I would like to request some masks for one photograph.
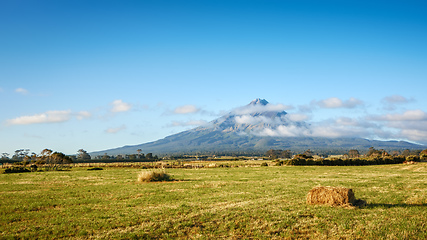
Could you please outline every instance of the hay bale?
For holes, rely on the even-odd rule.
[[[334,206],[346,206],[353,205],[356,201],[354,194],[352,190],[344,187],[328,187],[330,186],[325,187],[321,186],[322,187],[315,187],[309,191],[306,200],[307,204],[316,204]]]
[[[173,180],[171,176],[165,172],[163,171],[150,171],[142,170],[138,176],[138,181],[141,182],[148,182],[165,181],[169,181]]]

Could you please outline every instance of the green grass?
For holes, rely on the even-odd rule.
[[[165,239],[178,238],[213,239],[217,238],[236,239],[284,239],[288,238],[333,239],[427,239],[427,163],[413,165],[392,165],[352,167],[284,166],[187,169],[170,169],[166,172],[176,181],[166,182],[140,183],[136,180],[141,169],[131,168],[113,168],[103,167],[104,171],[88,171],[84,168],[74,168],[70,171],[0,174],[0,239],[70,238],[75,239]],[[347,187],[353,189],[357,198],[367,201],[367,207],[354,209],[306,205],[305,196],[311,188],[318,185]]]

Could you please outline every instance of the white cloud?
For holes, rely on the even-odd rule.
[[[293,114],[289,114],[285,115],[287,116],[289,120],[298,122],[301,121],[305,121],[309,119],[309,116],[305,114],[301,114],[291,113]]]
[[[372,116],[368,117],[368,119],[376,121],[414,121],[427,120],[427,115],[424,111],[417,109],[419,110],[408,110],[401,114],[389,114],[376,116]]]
[[[364,104],[363,101],[360,100],[355,98],[350,98],[349,100],[345,101],[335,97],[334,97],[323,100],[315,102],[317,101],[315,101],[312,103],[322,108],[326,108],[330,109],[335,108],[354,108],[358,106],[362,106]]]
[[[289,105],[277,104],[272,104],[262,105],[259,104],[255,105],[247,105],[233,110],[232,113],[239,115],[250,114],[259,112],[274,111],[283,111],[291,109],[295,108],[294,107]]]
[[[44,113],[32,115],[30,116],[23,116],[13,119],[7,120],[7,124],[12,125],[25,125],[43,123],[56,123],[63,122],[67,121],[71,119],[71,112],[70,110],[67,110],[63,111],[48,111]]]
[[[390,111],[395,110],[399,104],[406,104],[415,101],[413,98],[409,99],[400,95],[394,95],[390,96],[383,98],[381,102],[384,104],[384,109]]]
[[[262,136],[283,137],[295,137],[306,136],[310,135],[310,130],[306,128],[302,128],[294,125],[284,126],[286,125],[281,125],[276,128],[268,128],[270,127],[264,128],[259,131],[255,131],[254,134],[257,135]]]
[[[247,124],[254,125],[262,123],[262,124],[273,125],[280,125],[280,124],[284,125],[288,125],[290,123],[290,119],[287,114],[281,117],[276,117],[272,118],[264,116],[254,116],[250,115],[246,114],[248,115],[235,116],[235,122],[238,124]]]
[[[298,123],[308,118],[306,115],[298,114],[289,118],[288,114],[284,117],[275,119],[276,121],[270,119],[264,122],[262,117],[254,117],[245,115],[239,118],[236,118],[236,122],[239,123],[255,124],[262,123],[266,124],[262,129],[253,129],[251,133],[262,136],[287,137],[326,137],[330,138],[343,137],[375,137],[374,131],[376,131],[380,134],[384,135],[383,130],[376,124],[362,120],[345,117],[327,120],[320,122],[315,122],[310,124]],[[276,120],[280,119],[280,122]]]
[[[427,120],[422,120],[424,121],[391,121],[386,123],[386,126],[391,128],[400,129],[412,129],[416,130],[427,131]]]
[[[189,120],[191,121],[181,122],[176,121],[172,122],[171,126],[175,127],[190,126],[200,126],[206,124],[207,122],[203,120]]]
[[[295,125],[287,125],[289,126],[282,125],[275,128],[266,128],[253,134],[265,136],[296,137],[325,137],[329,138],[346,137],[366,137],[370,135],[370,133],[368,129],[361,127],[347,126],[333,125],[332,122],[325,122],[321,123],[316,123],[306,128]]]
[[[16,91],[14,92],[19,93],[24,95],[28,94],[28,90],[27,90],[23,88],[18,88],[14,90]]]
[[[200,111],[200,109],[193,105],[185,105],[183,106],[177,107],[173,112],[176,114],[188,114],[195,113]]]
[[[426,143],[427,141],[427,131],[425,130],[407,129],[402,129],[400,134],[401,134],[402,137],[413,141],[418,141]]]
[[[128,103],[126,103],[121,100],[115,100],[109,105],[113,105],[112,106],[111,112],[115,113],[120,112],[124,112],[129,111],[132,107],[132,105]]]
[[[337,119],[336,118],[335,122],[331,123],[331,125],[345,126],[349,126],[365,128],[379,128],[379,126],[378,125],[371,122],[365,121],[367,120],[348,118],[350,117],[341,117]]]
[[[415,110],[408,110],[402,113],[396,114],[389,114],[369,116],[366,118],[371,121],[380,123],[385,127],[392,130],[394,134],[388,137],[399,139],[407,139],[411,141],[420,141],[427,144],[427,113],[419,109]]]
[[[90,112],[86,111],[80,111],[80,112],[76,114],[77,116],[75,117],[79,120],[81,120],[85,119],[90,118],[92,114]]]
[[[104,131],[107,133],[109,133],[114,134],[126,129],[126,126],[124,125],[121,126],[116,128],[109,128]]]
[[[256,124],[265,122],[272,119],[268,119],[262,116],[258,116],[256,117],[249,115],[243,115],[241,116],[236,116],[235,119],[236,123],[241,124]]]
[[[390,104],[397,104],[404,103],[408,103],[415,100],[411,99],[409,99],[400,95],[391,95],[393,96],[388,96],[382,99],[382,102]]]
[[[326,137],[330,138],[345,137],[370,137],[371,133],[368,129],[360,127],[341,125],[343,126],[335,125],[327,125],[321,124],[317,125],[317,123],[312,129],[310,136],[315,137]]]

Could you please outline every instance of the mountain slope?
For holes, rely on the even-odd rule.
[[[383,141],[369,140],[361,138],[342,138],[308,137],[310,130],[310,125],[302,121],[293,121],[284,110],[287,106],[279,105],[270,105],[265,99],[256,99],[244,107],[238,108],[229,113],[202,126],[189,130],[181,132],[153,142],[137,145],[124,147],[91,153],[91,155],[101,155],[105,153],[110,155],[125,154],[132,154],[136,153],[137,149],[142,149],[146,153],[151,152],[155,154],[200,153],[204,152],[265,151],[269,149],[290,149],[297,151],[310,149],[317,150],[334,149],[332,150],[358,149],[363,150],[372,147],[386,149],[421,149],[423,146],[402,141]],[[275,132],[280,131],[288,134],[288,130],[290,136],[273,136]],[[296,132],[308,133],[305,135],[300,135],[292,136]]]

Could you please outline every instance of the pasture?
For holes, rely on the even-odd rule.
[[[368,166],[275,166],[261,167],[253,163],[245,165],[244,161],[239,167],[186,169],[166,169],[175,181],[142,183],[137,181],[141,169],[105,167],[99,171],[89,171],[83,167],[75,167],[68,171],[57,171],[5,174],[0,174],[0,239],[49,239],[56,238],[79,239],[273,239],[427,239],[427,163]],[[356,198],[366,200],[367,206],[360,208],[306,205],[306,195],[314,186],[341,186],[353,189]]]

